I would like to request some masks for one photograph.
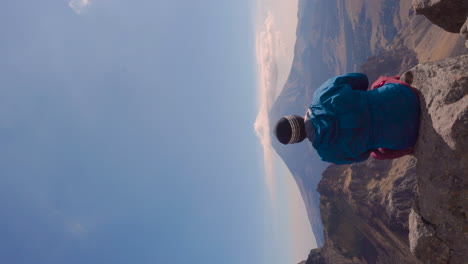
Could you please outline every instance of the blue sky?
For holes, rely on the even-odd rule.
[[[261,146],[253,128],[258,109],[255,46],[255,4],[248,0],[216,1],[127,0],[63,1],[50,0],[36,1],[17,0],[4,2],[0,11],[0,187],[0,263],[291,263],[293,250],[288,242],[287,219],[281,216],[286,202],[272,203],[264,177]]]

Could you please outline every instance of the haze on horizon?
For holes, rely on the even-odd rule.
[[[285,206],[288,214],[287,218],[290,244],[296,262],[303,260],[310,250],[317,246],[308,218],[305,205],[296,183],[291,174],[271,145],[271,134],[268,114],[275,100],[282,90],[289,75],[294,57],[294,48],[296,37],[298,1],[259,0],[257,11],[256,55],[258,71],[258,99],[259,111],[254,126],[263,148],[263,156],[265,172],[265,180],[269,190],[272,203]],[[283,211],[277,208],[277,212]]]

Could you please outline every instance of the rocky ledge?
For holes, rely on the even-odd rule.
[[[420,134],[415,150],[418,197],[414,210],[410,215],[410,244],[412,252],[424,263],[464,263],[468,258],[468,226],[467,221],[468,199],[468,55],[447,59],[437,62],[418,65],[403,75],[403,79],[419,90],[422,112]]]

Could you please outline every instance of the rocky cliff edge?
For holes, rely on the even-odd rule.
[[[468,84],[468,55],[435,62],[418,65],[404,74],[403,79],[419,90],[422,112],[420,134],[415,150],[418,197],[416,204],[409,217],[410,245],[412,252],[425,263],[464,263],[468,258],[468,228],[467,221],[468,199]]]
[[[432,264],[441,263],[462,264],[468,257],[468,226],[467,221],[468,197],[468,54],[435,62],[420,64],[401,75],[404,80],[419,90],[422,114],[421,118],[419,138],[413,155],[390,161],[378,161],[371,159],[362,163],[340,166],[332,165],[326,169],[319,185],[321,196],[320,207],[324,225],[325,241],[323,248],[312,250],[306,263],[373,263],[424,263]]]

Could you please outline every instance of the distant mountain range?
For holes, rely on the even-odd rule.
[[[433,25],[424,18],[413,14],[410,1],[386,0],[299,0],[297,36],[292,67],[285,86],[275,102],[269,114],[270,124],[274,125],[281,116],[293,114],[303,115],[312,99],[313,92],[325,81],[333,76],[350,72],[362,72],[368,75],[370,82],[380,75],[395,75],[419,63],[457,55],[466,52],[463,40],[456,35],[448,33]],[[272,146],[283,160],[295,179],[305,203],[308,215],[318,246],[322,245],[324,241],[322,224],[320,218],[320,196],[316,190],[322,173],[329,164],[321,161],[309,142],[287,146],[281,145],[275,139]]]

